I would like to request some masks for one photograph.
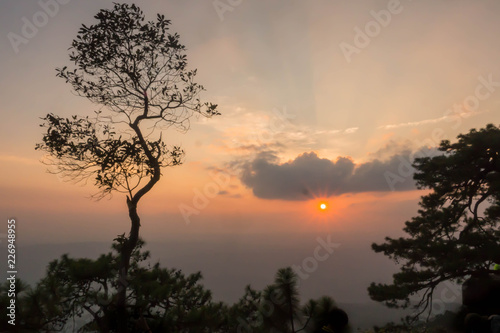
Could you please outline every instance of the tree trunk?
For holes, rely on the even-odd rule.
[[[117,329],[119,333],[128,333],[127,324],[129,320],[126,307],[127,307],[126,300],[126,294],[128,283],[127,281],[131,255],[137,245],[139,237],[140,219],[137,213],[137,202],[127,198],[127,202],[131,223],[131,227],[129,235],[121,249],[121,257],[119,277],[119,287],[117,301]]]
[[[135,195],[127,197],[127,204],[129,212],[129,216],[131,221],[131,228],[128,238],[125,240],[121,249],[121,257],[119,277],[119,287],[117,301],[117,329],[118,333],[128,333],[127,323],[130,321],[127,313],[126,294],[128,284],[127,279],[131,256],[133,251],[137,245],[139,237],[140,219],[137,210],[137,204],[142,197],[151,190],[154,185],[159,181],[161,173],[159,159],[161,155],[153,156],[151,150],[143,136],[138,124],[143,118],[147,116],[148,108],[148,101],[146,95],[145,104],[144,116],[140,116],[129,126],[135,131],[146,156],[153,167],[152,177],[144,187],[137,191]]]

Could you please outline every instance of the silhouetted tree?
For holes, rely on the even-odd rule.
[[[456,144],[446,140],[441,142],[439,149],[443,154],[438,156],[419,158],[413,163],[416,170],[414,177],[420,189],[431,189],[430,193],[421,198],[418,215],[407,222],[404,230],[409,236],[396,239],[386,238],[385,244],[372,244],[374,252],[381,252],[401,265],[401,271],[395,274],[393,283],[389,285],[372,283],[368,289],[371,298],[392,307],[405,307],[410,305],[411,296],[418,296],[417,310],[413,320],[428,309],[430,314],[434,289],[442,282],[448,280],[460,283],[468,276],[478,274],[499,274],[493,268],[494,263],[500,262],[500,129],[491,124],[480,130],[471,129],[469,133],[460,135]]]
[[[135,5],[115,4],[113,10],[101,10],[95,17],[98,22],[90,26],[83,25],[72,43],[70,58],[75,68],[64,67],[57,70],[57,75],[70,83],[77,95],[82,96],[101,106],[106,112],[97,111],[94,117],[81,117],[63,118],[53,114],[48,114],[43,125],[47,130],[42,142],[36,148],[48,153],[48,163],[56,167],[55,171],[72,180],[81,181],[93,180],[99,189],[98,198],[116,192],[126,193],[126,199],[131,225],[128,237],[122,237],[119,244],[121,285],[116,301],[118,314],[117,323],[125,323],[127,315],[126,302],[127,296],[126,289],[131,256],[139,238],[140,220],[137,210],[138,201],[160,180],[162,167],[180,165],[183,152],[180,147],[168,148],[161,135],[161,130],[173,126],[182,130],[188,130],[190,117],[197,113],[208,117],[219,114],[215,105],[208,103],[201,104],[198,95],[204,88],[193,80],[197,70],[188,70],[185,48],[179,41],[179,35],[168,33],[170,22],[162,15],[158,15],[155,21],[146,21],[143,12]],[[118,332],[127,332],[126,327],[119,327]]]
[[[246,287],[244,296],[234,305],[229,309],[228,316],[229,328],[227,332],[258,332],[269,333],[276,332],[285,333],[308,332],[312,333],[334,322],[338,325],[334,327],[336,333],[342,333],[347,326],[347,315],[343,318],[334,318],[336,312],[346,313],[336,307],[335,301],[326,295],[318,300],[309,300],[305,305],[301,306],[298,290],[298,278],[296,274],[291,268],[287,267],[279,270],[276,274],[274,283],[268,286],[262,291],[255,291],[250,286]]]
[[[265,289],[263,294],[264,300],[270,303],[274,309],[273,313],[264,320],[271,326],[281,327],[284,332],[295,332],[295,324],[296,318],[300,311],[300,303],[297,282],[298,284],[298,278],[296,273],[289,267],[281,269],[280,268],[276,274],[274,284],[269,286]]]
[[[8,280],[0,285],[0,306],[3,310],[4,314],[0,322],[0,332],[39,332],[39,328],[48,323],[47,319],[42,316],[41,317],[39,312],[31,311],[36,309],[36,304],[26,300],[26,296],[33,292],[31,288],[28,284],[18,279],[15,279],[15,292],[11,288],[12,281]],[[60,327],[54,322],[53,330],[54,332]],[[15,304],[10,302],[15,299]],[[10,310],[14,308],[14,312]]]
[[[318,300],[310,300],[303,308],[303,312],[307,319],[304,326],[304,329],[309,332],[325,332],[332,331],[336,333],[341,333],[350,331],[350,327],[348,324],[348,316],[345,311],[337,307],[337,306],[333,299],[327,296],[323,296]],[[301,330],[296,331],[300,332]]]
[[[87,259],[74,259],[64,255],[59,259],[53,261],[48,265],[46,275],[35,287],[20,291],[18,314],[22,321],[18,325],[21,329],[36,332],[51,332],[72,329],[79,332],[115,332],[118,328],[116,305],[114,301],[118,295],[116,291],[120,282],[119,266],[120,262],[119,244],[114,242],[113,252],[101,256],[95,260]],[[205,289],[200,283],[202,273],[197,273],[186,276],[180,270],[160,268],[159,263],[152,266],[144,265],[144,261],[149,257],[149,253],[141,250],[143,244],[140,240],[132,253],[129,271],[130,283],[127,287],[127,299],[129,314],[125,323],[127,328],[136,333],[163,332],[183,333],[188,332],[220,332],[221,328],[225,327],[227,307],[212,300],[211,292]]]
[[[136,333],[239,333],[243,332],[276,333],[305,333],[328,332],[343,333],[349,331],[347,314],[336,305],[332,298],[325,296],[317,300],[310,300],[301,307],[299,300],[297,277],[291,268],[280,269],[276,274],[274,283],[257,292],[247,285],[244,296],[231,307],[213,300],[210,292],[201,285],[201,273],[186,275],[179,270],[161,268],[158,263],[153,265],[146,264],[150,252],[142,251],[143,243],[140,239],[131,256],[127,302],[129,313],[125,323],[127,328]],[[113,243],[113,251],[94,259],[75,259],[65,255],[49,264],[45,275],[33,288],[18,281],[16,310],[18,320],[15,327],[21,332],[56,332],[60,331],[93,332],[115,332],[118,328],[118,317],[115,300],[120,282],[120,239]],[[0,305],[7,306],[9,301],[6,292],[0,299]],[[0,291],[5,291],[8,285],[2,284]],[[3,327],[8,330],[13,328],[5,323]]]

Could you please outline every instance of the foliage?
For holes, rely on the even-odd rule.
[[[48,265],[46,275],[34,288],[24,292],[19,296],[22,322],[21,327],[31,328],[35,331],[56,331],[66,329],[77,319],[81,322],[77,326],[78,332],[113,332],[117,330],[117,312],[113,299],[117,297],[117,291],[120,286],[119,261],[119,243],[115,242],[113,251],[94,260],[88,259],[73,259],[66,255]],[[141,250],[143,244],[141,240],[133,254],[129,273],[130,277],[127,281],[127,327],[134,332],[216,332],[224,323],[225,305],[213,301],[211,293],[200,284],[202,277],[201,273],[186,275],[179,270],[162,268],[157,264],[150,266],[144,264],[150,253]]]
[[[99,23],[89,26],[83,25],[72,44],[70,58],[75,67],[71,69],[66,66],[57,70],[57,76],[63,78],[72,86],[75,93],[90,100],[108,111],[104,116],[100,110],[93,118],[75,116],[65,118],[52,114],[46,116],[41,126],[47,129],[42,142],[35,147],[48,153],[47,163],[55,166],[57,171],[67,178],[78,180],[94,179],[103,196],[116,190],[127,192],[132,200],[134,191],[141,192],[141,181],[160,178],[160,168],[180,164],[183,153],[179,146],[168,150],[159,130],[172,126],[185,130],[189,128],[189,118],[195,113],[210,117],[219,114],[214,104],[199,102],[199,93],[204,90],[203,86],[195,82],[196,70],[188,70],[184,44],[180,44],[179,35],[169,33],[170,21],[158,14],[156,21],[146,21],[143,12],[136,5],[116,4],[112,10],[101,10],[95,17]],[[147,135],[143,130],[148,125]]]
[[[73,119],[63,118],[49,113],[44,119],[46,123],[40,125],[47,128],[47,132],[43,139],[44,144],[38,144],[36,149],[43,149],[52,155],[59,165],[59,171],[65,177],[71,178],[77,181],[86,181],[93,178],[96,186],[101,189],[103,194],[110,193],[114,190],[121,192],[130,193],[134,191],[139,187],[141,180],[154,174],[156,163],[161,168],[168,166],[173,166],[181,164],[183,150],[175,145],[170,151],[161,139],[153,141],[145,140],[147,149],[154,158],[155,162],[151,161],[142,147],[140,139],[136,136],[125,139],[112,130],[110,125],[102,122],[97,115],[95,119],[71,117]]]
[[[197,332],[201,333],[272,332],[290,333],[301,332],[317,332],[328,325],[337,333],[347,332],[348,328],[341,319],[337,328],[332,326],[332,315],[335,311],[343,313],[330,297],[324,296],[317,300],[310,300],[301,307],[297,287],[297,277],[290,267],[278,270],[274,283],[259,291],[247,286],[241,299],[231,306],[213,300],[210,292],[201,285],[202,273],[185,275],[180,270],[161,268],[159,264],[146,264],[150,254],[142,249],[143,244],[141,240],[132,257],[127,293],[127,328],[134,332],[169,332],[176,333]],[[22,332],[52,332],[73,330],[77,332],[118,332],[118,320],[117,309],[113,299],[117,297],[121,277],[119,273],[120,249],[120,239],[113,244],[113,251],[94,259],[75,259],[65,255],[49,264],[44,278],[33,288],[18,281],[17,312],[21,321],[16,325]],[[7,296],[0,299],[1,306],[8,303]]]
[[[439,149],[443,155],[415,159],[414,165],[416,172],[414,177],[420,189],[431,189],[430,193],[421,198],[418,215],[406,223],[404,230],[409,236],[396,239],[387,237],[385,243],[372,245],[374,252],[381,252],[401,265],[401,270],[395,274],[393,283],[389,285],[372,283],[368,290],[371,298],[392,307],[406,307],[410,305],[411,297],[420,293],[415,319],[427,309],[431,312],[434,289],[442,282],[447,280],[462,282],[467,276],[477,274],[494,274],[493,266],[500,261],[500,129],[491,124],[480,130],[471,129],[469,133],[460,135],[457,142],[442,141]]]
[[[262,291],[257,291],[247,286],[243,297],[229,309],[229,332],[280,332],[284,333],[307,332],[317,332],[319,328],[330,324],[332,311],[343,311],[338,309],[334,301],[329,297],[325,296],[317,300],[310,300],[301,307],[298,290],[298,277],[290,267],[277,270],[274,283],[268,286]],[[336,332],[342,332],[348,329],[347,322],[336,327]]]

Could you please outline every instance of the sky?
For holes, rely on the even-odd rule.
[[[162,263],[193,271],[201,269],[216,298],[235,301],[249,282],[261,287],[270,282],[276,269],[290,265],[311,271],[301,285],[303,294],[312,297],[327,294],[340,301],[364,302],[368,300],[366,289],[370,282],[389,282],[397,266],[381,255],[371,252],[370,244],[401,235],[404,223],[417,213],[419,197],[427,193],[414,187],[411,164],[413,158],[434,155],[441,139],[454,140],[458,134],[493,123],[500,124],[500,46],[498,42],[500,3],[494,0],[476,1],[457,0],[325,1],[166,0],[162,1],[135,1],[151,20],[160,12],[172,21],[171,30],[178,33],[187,50],[189,67],[198,69],[197,81],[205,86],[201,99],[218,104],[221,115],[211,119],[192,117],[190,131],[183,133],[170,129],[163,134],[169,144],[182,146],[186,153],[183,165],[163,170],[162,180],[138,205],[142,221],[141,236],[158,251],[154,257]],[[27,1],[3,0],[0,4],[0,111],[3,117],[0,126],[0,208],[2,219],[13,217],[17,220],[17,244],[41,259],[26,263],[26,279],[32,281],[42,273],[46,262],[67,251],[89,256],[97,253],[75,250],[78,244],[109,244],[116,235],[129,231],[125,197],[119,193],[99,201],[88,199],[97,190],[90,185],[76,185],[48,172],[41,162],[43,154],[33,148],[42,138],[41,118],[50,112],[63,116],[90,115],[101,107],[73,94],[69,85],[55,75],[55,69],[69,64],[68,49],[82,24],[93,24],[95,14],[102,8],[112,8],[112,1],[54,0]],[[326,243],[327,258],[321,262],[314,256],[316,248]],[[328,207],[322,212],[318,207],[323,201]]]

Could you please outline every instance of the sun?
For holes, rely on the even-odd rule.
[[[311,218],[311,223],[317,224],[322,227],[326,227],[332,223],[336,215],[336,211],[334,202],[330,198],[324,197],[316,198],[312,200],[308,206],[308,212]]]

